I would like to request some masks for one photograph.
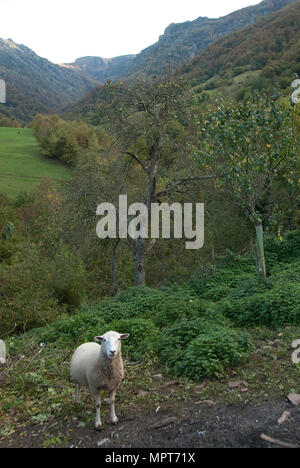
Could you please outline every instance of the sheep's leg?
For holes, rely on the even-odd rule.
[[[95,428],[96,430],[100,431],[102,430],[102,426],[100,413],[101,401],[100,397],[100,393],[98,390],[97,394],[94,395],[95,399],[96,407],[96,411]]]
[[[113,424],[117,424],[119,421],[115,413],[115,401],[116,391],[118,390],[114,390],[110,392],[110,419]]]
[[[80,384],[77,384],[76,400],[77,403],[81,402],[80,401],[80,393],[81,389]]]

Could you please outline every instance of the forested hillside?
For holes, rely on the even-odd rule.
[[[281,11],[270,15],[239,31],[231,34],[211,46],[192,60],[175,70],[174,75],[182,77],[188,82],[199,97],[197,102],[201,103],[217,90],[230,97],[236,97],[240,99],[253,89],[263,89],[278,84],[284,89],[289,88],[295,74],[300,73],[300,2],[298,1],[288,6]],[[103,87],[98,87],[77,103],[67,107],[65,115],[70,116],[78,115],[96,124],[99,120],[99,107],[105,93]]]
[[[144,50],[138,54],[128,75],[132,78],[143,78],[166,74],[169,69],[173,70],[199,54],[211,44],[222,38],[224,38],[234,31],[243,29],[245,27],[252,24],[261,17],[268,15],[280,9],[293,2],[293,0],[265,0],[257,5],[251,6],[234,12],[224,17],[215,19],[200,17],[196,20],[178,24],[173,24],[169,25],[157,43]]]
[[[297,1],[281,11],[261,19],[253,25],[234,33],[211,46],[204,52],[178,70],[178,74],[183,76],[190,81],[193,87],[198,87],[199,91],[215,89],[224,86],[228,86],[230,91],[238,89],[233,86],[237,81],[241,81],[242,87],[245,93],[247,85],[256,88],[262,88],[277,82],[284,88],[290,85],[295,74],[300,73],[300,2]],[[239,79],[237,75],[243,75]]]
[[[185,63],[196,56],[213,43],[235,31],[240,30],[247,26],[252,24],[260,18],[277,11],[289,4],[294,0],[264,0],[260,4],[241,9],[220,18],[199,17],[193,21],[169,25],[156,43],[143,50],[139,54],[106,59],[99,57],[83,57],[78,59],[73,63],[64,65],[87,75],[103,83],[108,79],[113,81],[121,78],[142,79],[163,75]]]
[[[46,59],[40,57],[31,50],[23,45],[16,44],[10,39],[6,40],[0,39],[0,75],[1,79],[5,80],[8,88],[7,99],[7,104],[1,107],[1,114],[8,116],[15,117],[25,122],[29,122],[38,112],[52,112],[79,99],[96,86],[97,82],[86,76],[81,76],[73,71],[52,63]]]
[[[83,57],[78,59],[73,63],[58,65],[38,56],[31,50],[23,45],[17,44],[10,39],[4,40],[0,38],[0,77],[6,81],[8,92],[7,105],[1,108],[1,116],[19,119],[23,123],[27,123],[38,113],[56,112],[64,107],[77,101],[98,85],[109,80],[115,81],[121,78],[134,79],[143,79],[163,75],[172,71],[197,55],[211,44],[237,30],[241,30],[246,26],[254,23],[260,18],[282,9],[293,0],[265,0],[257,5],[242,9],[221,18],[213,19],[201,17],[193,21],[179,24],[171,24],[160,38],[158,42],[136,55],[128,55],[107,59],[99,57]],[[209,70],[216,61],[209,55],[205,55],[205,63]],[[268,51],[268,43],[263,46]],[[259,38],[262,42],[265,38]]]

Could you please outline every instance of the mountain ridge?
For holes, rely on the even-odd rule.
[[[229,91],[232,96],[237,92],[243,92],[247,89],[259,88],[279,80],[279,84],[284,88],[289,87],[293,79],[295,73],[300,73],[300,0],[290,4],[283,10],[261,18],[253,24],[239,31],[234,32],[211,45],[204,51],[175,71],[174,75],[183,78],[190,83],[198,99],[204,99],[203,95],[219,90]],[[84,98],[66,109],[66,116],[78,115],[94,124],[98,123],[97,113],[102,97],[102,86],[92,91]]]
[[[109,79],[113,81],[124,78],[148,78],[152,76],[160,76],[182,65],[196,56],[220,38],[254,23],[257,19],[282,9],[296,0],[264,0],[257,4],[240,9],[221,17],[217,18],[199,17],[194,20],[180,23],[172,23],[166,27],[165,31],[159,38],[157,42],[144,49],[138,55],[122,56],[111,59],[105,59],[101,57],[83,57],[78,59],[72,64],[63,64],[75,67],[83,60],[83,66],[78,66],[77,70],[85,73],[89,76],[103,82]],[[91,61],[93,58],[105,61],[109,61],[97,73],[97,68],[94,70],[85,66],[84,62],[87,58]],[[111,68],[111,64],[117,65],[118,61],[130,56],[122,70],[116,70],[116,66]]]
[[[282,10],[262,18],[254,24],[234,33],[222,40],[216,42],[196,57],[179,68],[176,73],[185,77],[195,87],[206,83],[207,89],[218,88],[207,80],[229,80],[246,72],[260,72],[256,78],[262,87],[270,80],[276,81],[284,88],[290,85],[294,74],[300,74],[300,4],[298,0]]]
[[[23,123],[27,123],[38,113],[54,113],[70,106],[88,96],[96,88],[108,80],[115,81],[121,79],[125,80],[148,79],[154,76],[159,76],[183,66],[199,55],[199,50],[206,49],[216,42],[219,37],[224,39],[244,25],[254,24],[260,17],[268,17],[272,13],[280,12],[294,3],[298,4],[300,0],[264,0],[259,4],[241,9],[217,19],[200,17],[195,20],[182,23],[172,23],[167,27],[157,43],[143,50],[140,54],[115,57],[108,59],[90,56],[78,58],[73,63],[57,65],[39,56],[25,45],[16,43],[11,39],[0,39],[0,78],[6,81],[7,87],[7,104],[2,106],[0,111],[1,115],[20,119]],[[212,61],[211,57],[207,56],[208,63]]]
[[[73,70],[69,70],[53,63],[46,59],[38,56],[37,54],[25,45],[16,43],[11,39],[0,39],[0,75],[1,79],[5,80],[7,87],[7,104],[1,108],[1,115],[12,116],[27,121],[31,120],[37,112],[55,111],[81,98],[95,87],[99,83],[87,76],[81,76]]]
[[[136,55],[132,54],[127,55],[119,56],[118,57],[106,58],[94,56],[89,56],[77,58],[73,63],[69,63],[61,64],[61,66],[72,69],[80,73],[82,73],[96,80],[101,82],[105,82],[109,79],[115,81],[122,77],[128,73],[135,59]]]

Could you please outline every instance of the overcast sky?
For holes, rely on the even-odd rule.
[[[182,22],[204,16],[215,18],[222,16],[241,8],[259,3],[259,1],[243,0],[25,0],[0,0],[0,37],[4,39],[10,38],[31,48],[39,55],[56,63],[71,62],[78,57],[90,55],[106,57],[138,53],[143,49],[156,42],[167,26],[173,22]]]

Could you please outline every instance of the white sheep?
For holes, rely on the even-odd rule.
[[[110,396],[110,419],[113,424],[117,424],[119,422],[115,412],[115,398],[117,390],[121,383],[124,377],[124,367],[121,352],[121,341],[128,338],[130,334],[120,334],[111,330],[102,336],[94,337],[95,341],[102,343],[101,346],[96,343],[85,343],[77,348],[73,355],[70,368],[71,376],[77,383],[77,400],[79,403],[80,395],[80,387],[85,386],[89,388],[92,395],[94,396],[96,404],[96,416],[95,427],[99,432],[102,428],[100,413],[100,407],[101,403],[100,396],[100,390],[104,389],[108,391]]]

